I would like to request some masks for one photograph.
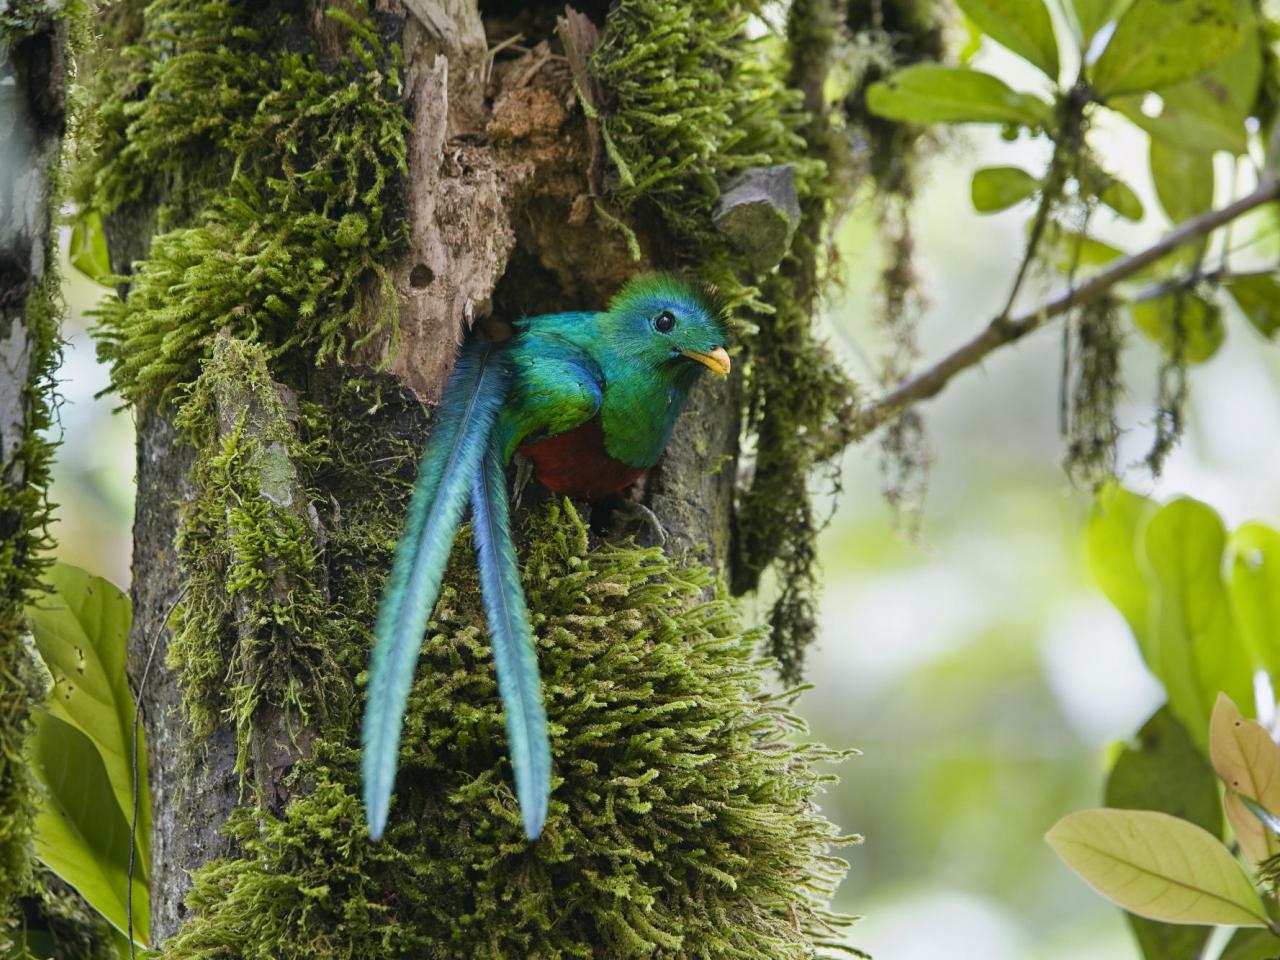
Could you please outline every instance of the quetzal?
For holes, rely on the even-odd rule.
[[[550,490],[576,498],[595,499],[624,489],[659,460],[694,381],[705,367],[725,376],[730,369],[722,318],[710,297],[679,278],[650,274],[628,282],[604,312],[575,312],[536,316],[516,322],[514,336],[500,344],[469,340],[455,365],[434,418],[375,627],[363,733],[364,796],[371,838],[379,839],[385,828],[396,767],[404,712],[427,621],[436,601],[455,534],[469,500],[483,598],[496,668],[517,795],[527,838],[536,839],[544,826],[550,789],[551,756],[532,632],[510,531],[504,467],[518,452],[530,461],[535,476]]]

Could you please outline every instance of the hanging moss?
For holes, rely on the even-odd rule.
[[[1073,325],[1075,329],[1075,380],[1071,390],[1068,409],[1066,468],[1074,480],[1092,488],[1114,478],[1116,460],[1116,447],[1121,433],[1116,416],[1116,407],[1121,395],[1120,355],[1124,342],[1114,301],[1104,298],[1081,310]]]
[[[845,922],[823,909],[845,866],[826,851],[841,840],[814,807],[824,777],[814,765],[838,757],[826,748],[792,743],[803,727],[784,705],[762,694],[764,665],[750,653],[760,636],[741,633],[733,606],[724,599],[702,600],[708,573],[669,567],[660,551],[617,546],[588,551],[586,526],[566,504],[548,504],[528,521],[525,582],[536,623],[556,763],[548,830],[535,846],[525,842],[503,745],[502,716],[469,544],[461,537],[411,695],[391,825],[384,844],[368,842],[359,795],[357,742],[348,728],[331,728],[299,775],[315,788],[277,820],[245,810],[229,827],[244,852],[200,870],[189,903],[196,914],[164,954],[186,960],[241,957],[590,957],[601,956],[808,957]]]
[[[115,279],[130,286],[128,298],[108,301],[98,310],[99,355],[111,364],[113,386],[130,402],[153,400],[179,383],[192,379],[219,331],[267,345],[273,354],[302,349],[317,362],[342,357],[349,344],[397,322],[384,262],[405,237],[397,181],[406,171],[406,121],[400,99],[400,51],[394,44],[386,49],[371,26],[332,9],[328,15],[348,33],[344,57],[322,69],[314,53],[290,50],[293,25],[288,17],[254,15],[248,4],[162,0],[146,10],[143,40],[122,59],[118,93],[107,97],[98,114],[99,161],[80,177],[82,196],[104,214],[144,198],[147,190],[161,189],[174,199],[159,214],[160,223],[193,219],[194,225],[162,233],[132,275]],[[361,332],[371,295],[382,310]],[[183,37],[175,54],[172,37]]]
[[[751,485],[738,502],[734,526],[733,589],[739,593],[757,588],[763,569],[778,560],[784,589],[771,614],[771,647],[788,680],[795,679],[815,631],[813,613],[816,585],[809,480],[819,457],[820,437],[853,389],[813,330],[826,230],[836,192],[831,174],[832,140],[804,107],[805,90],[786,82],[796,63],[813,63],[814,45],[830,44],[832,27],[822,17],[796,18],[791,43],[748,39],[747,22],[756,6],[731,0],[687,4],[664,0],[624,0],[611,14],[592,65],[611,99],[601,124],[614,170],[610,193],[620,205],[656,211],[673,237],[669,255],[719,286],[740,324],[746,372],[746,430],[756,441]],[[715,231],[710,217],[726,180],[746,168],[792,163],[803,217],[790,255],[778,270],[759,273]]]

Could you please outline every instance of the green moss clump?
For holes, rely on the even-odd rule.
[[[741,324],[746,374],[746,430],[755,436],[756,459],[750,488],[736,506],[732,587],[737,594],[757,588],[763,569],[778,560],[785,589],[771,612],[771,647],[789,681],[798,677],[804,651],[814,637],[815,534],[808,480],[823,454],[823,437],[854,390],[814,333],[813,320],[825,251],[825,233],[837,191],[831,178],[834,153],[822,119],[804,111],[805,90],[787,83],[814,43],[829,43],[832,24],[821,18],[798,19],[792,43],[780,45],[775,38],[748,39],[747,23],[755,5],[729,0],[689,4],[660,0],[625,0],[611,14],[592,66],[612,99],[601,123],[615,171],[610,193],[622,206],[655,209],[673,236],[673,257],[719,287]],[[793,163],[803,218],[790,254],[776,271],[759,274],[716,232],[710,217],[727,179],[750,167]]]
[[[147,7],[142,38],[110,72],[120,91],[106,97],[98,112],[99,161],[80,176],[81,197],[104,214],[146,198],[147,189],[166,188],[172,200],[158,215],[160,224],[194,221],[156,237],[147,258],[136,264],[126,299],[107,301],[98,311],[99,354],[112,365],[113,386],[130,402],[152,400],[193,377],[219,331],[267,345],[274,354],[303,349],[316,361],[341,357],[350,344],[396,323],[396,301],[384,263],[405,237],[397,182],[407,171],[399,47],[385,48],[373,26],[331,9],[329,15],[346,35],[343,57],[322,67],[316,54],[291,50],[289,17],[259,21],[244,3],[164,0]]]
[[[792,742],[803,726],[778,699],[764,695],[763,664],[752,657],[758,634],[742,634],[731,602],[702,600],[709,574],[670,567],[660,552],[623,546],[587,550],[587,530],[569,505],[549,504],[530,521],[524,579],[536,622],[555,760],[555,783],[546,834],[533,846],[524,840],[504,747],[502,714],[467,537],[461,537],[411,695],[391,825],[384,843],[369,843],[359,796],[359,757],[351,731],[336,724],[297,774],[315,788],[277,819],[244,810],[229,827],[242,853],[201,869],[188,902],[195,914],[164,952],[174,958],[594,957],[599,956],[810,957],[844,922],[822,908],[845,868],[827,850],[841,839],[814,806],[825,777],[815,767],[838,756],[824,748]]]
[[[343,621],[320,584],[324,572],[315,534],[307,522],[308,505],[300,474],[315,455],[300,439],[279,391],[268,374],[265,348],[221,336],[174,422],[200,451],[190,477],[198,495],[183,507],[178,547],[187,578],[189,599],[178,608],[175,632],[169,646],[168,663],[177,673],[192,734],[199,741],[227,720],[235,725],[238,747],[237,769],[243,776],[248,770],[252,724],[261,703],[288,709],[303,721],[335,683],[336,667],[331,654]]]

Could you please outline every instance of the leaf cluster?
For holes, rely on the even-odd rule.
[[[1256,675],[1280,678],[1280,531],[1259,522],[1246,523],[1229,534],[1217,514],[1205,504],[1183,497],[1162,506],[1114,485],[1100,491],[1085,534],[1088,559],[1096,581],[1130,625],[1144,661],[1164,687],[1169,700],[1118,755],[1107,780],[1106,809],[1069,814],[1046,837],[1059,855],[1100,893],[1132,912],[1131,924],[1148,960],[1202,960],[1212,923],[1264,928],[1239,931],[1222,958],[1268,957],[1280,949],[1274,864],[1280,847],[1280,750],[1265,726],[1242,715],[1236,704],[1253,705]],[[1239,851],[1260,870],[1253,883],[1223,842],[1224,812]]]

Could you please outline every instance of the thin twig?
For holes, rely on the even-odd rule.
[[[130,960],[135,959],[135,943],[133,931],[132,883],[135,865],[139,811],[139,788],[138,737],[142,698],[161,634],[176,608],[191,587],[189,582],[183,586],[154,631],[136,695],[132,721],[131,763],[132,767],[132,803],[130,841],[125,897],[126,901],[127,937],[129,944]]]
[[[1018,317],[997,316],[982,332],[924,371],[904,381],[880,398],[851,409],[824,452],[832,456],[846,445],[865,436],[915,403],[937,396],[956,374],[979,363],[998,348],[1018,340],[1074,307],[1086,306],[1102,298],[1118,283],[1134,275],[1184,244],[1202,237],[1258,207],[1280,198],[1280,183],[1273,166],[1264,172],[1259,184],[1252,192],[1224,207],[1210,211],[1181,224],[1151,246],[1135,254],[1114,261],[1077,287],[1070,288]]]

